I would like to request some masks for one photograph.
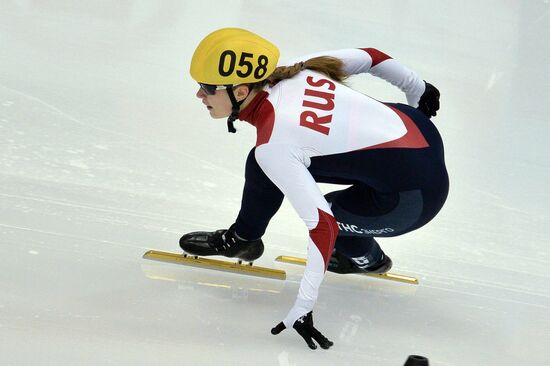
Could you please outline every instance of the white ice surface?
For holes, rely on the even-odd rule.
[[[137,1],[0,0],[0,365],[43,365],[402,365],[409,354],[427,355],[432,365],[548,365],[550,361],[550,194],[549,104],[550,96],[549,1],[307,1]],[[419,287],[358,277],[327,274],[315,312],[316,326],[336,343],[332,349],[311,351],[291,329],[274,338],[268,331],[285,316],[295,298],[303,268],[273,263],[276,254],[305,255],[307,232],[286,202],[265,235],[266,252],[257,264],[287,269],[288,281],[265,280],[142,260],[145,249],[177,251],[180,233],[225,227],[233,222],[239,207],[245,157],[255,140],[253,127],[238,123],[239,133],[229,136],[223,120],[212,120],[195,95],[197,87],[187,73],[194,46],[210,31],[226,26],[246,27],[263,35],[281,47],[283,57],[346,47],[379,47],[441,89],[443,106],[435,120],[445,141],[452,189],[445,207],[434,221],[417,232],[380,242],[394,260],[395,270],[420,277]],[[404,101],[404,96],[393,87],[368,75],[352,79],[353,87],[384,101]]]

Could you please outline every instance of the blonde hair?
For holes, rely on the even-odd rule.
[[[325,75],[335,81],[342,82],[349,76],[344,70],[344,62],[338,58],[327,56],[321,56],[319,57],[312,58],[305,61],[296,63],[291,66],[283,66],[277,67],[269,77],[265,80],[251,85],[252,88],[262,88],[267,83],[273,83],[273,84],[285,79],[291,78],[303,70],[307,69],[319,72]]]

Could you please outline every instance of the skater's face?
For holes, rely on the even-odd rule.
[[[212,118],[226,118],[232,113],[232,105],[227,90],[223,89],[209,89],[201,86],[197,92],[196,95],[207,108]],[[233,91],[238,102],[239,101],[244,100],[248,94],[248,87],[244,85],[233,87]]]
[[[231,102],[228,95],[226,90],[213,90],[208,93],[204,88],[200,87],[196,94],[196,95],[202,102],[208,110],[212,118],[221,118],[228,117],[231,113]]]

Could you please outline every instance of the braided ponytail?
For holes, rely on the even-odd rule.
[[[291,66],[282,66],[276,68],[269,78],[270,82],[276,82],[293,77],[301,71],[307,69],[319,72],[338,82],[344,81],[348,77],[343,68],[343,61],[337,58],[328,56],[320,56],[308,60],[304,62],[299,62]]]
[[[325,75],[335,81],[342,82],[349,76],[344,70],[344,65],[343,61],[337,58],[328,56],[320,56],[301,62],[296,63],[291,66],[281,66],[276,68],[268,78],[260,82],[248,85],[253,89],[260,89],[268,83],[274,84],[282,80],[291,78],[300,72],[306,69],[316,71]]]

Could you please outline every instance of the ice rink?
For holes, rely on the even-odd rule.
[[[548,365],[550,361],[550,150],[548,146],[550,105],[550,4],[548,0],[442,1],[285,1],[91,0],[0,0],[0,362],[1,366],[72,365],[275,365],[279,366],[358,365],[402,366],[409,354],[425,355],[432,365]],[[379,242],[393,260],[395,271],[419,277],[419,286],[362,277],[327,274],[314,313],[316,326],[336,344],[329,350],[310,350],[292,329],[273,337],[269,330],[286,316],[296,297],[303,268],[274,262],[276,255],[305,256],[308,231],[286,201],[265,234],[266,252],[256,264],[287,270],[287,281],[263,279],[144,260],[141,255],[148,249],[179,251],[178,238],[185,232],[229,227],[239,210],[246,155],[255,142],[255,128],[238,121],[238,134],[228,134],[224,120],[212,120],[196,95],[197,86],[188,73],[191,55],[199,41],[212,30],[230,26],[251,29],[278,45],[284,59],[318,51],[345,48],[373,47],[383,50],[441,90],[441,110],[434,120],[443,137],[451,183],[449,199],[437,218],[419,231]],[[397,88],[368,74],[351,78],[351,86],[379,100],[406,102]]]

